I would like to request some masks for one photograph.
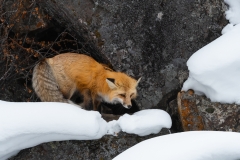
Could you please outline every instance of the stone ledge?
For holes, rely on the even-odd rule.
[[[177,99],[178,101],[178,106],[179,116],[182,123],[182,125],[183,131],[204,130],[230,131],[239,132],[240,132],[240,105],[232,104],[223,104],[216,102],[211,102],[210,99],[209,99],[204,96],[196,95],[193,90],[188,90],[190,91],[184,92],[185,91],[179,92]]]

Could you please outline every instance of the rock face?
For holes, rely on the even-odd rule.
[[[141,109],[156,107],[166,94],[180,89],[183,82],[187,77],[187,68],[185,63],[190,56],[197,50],[215,39],[221,35],[221,30],[227,23],[224,16],[225,6],[222,0],[204,1],[172,0],[171,1],[161,0],[125,1],[115,1],[103,0],[99,1],[79,0],[63,0],[60,2],[53,0],[37,0],[33,2],[25,0],[20,2],[12,0],[6,2],[2,2],[7,14],[10,18],[5,20],[10,26],[9,30],[19,37],[33,37],[35,41],[40,42],[48,37],[54,38],[53,32],[61,34],[60,30],[67,31],[75,38],[84,43],[82,51],[77,48],[65,49],[53,48],[60,53],[69,51],[83,52],[89,54],[100,62],[113,66],[115,70],[120,70],[126,72],[136,78],[141,76],[142,80],[139,87],[139,95],[137,101]],[[14,12],[17,7],[19,12]],[[47,52],[52,49],[48,49]]]
[[[182,127],[184,131],[203,130],[230,131],[239,132],[240,130],[240,106],[235,104],[226,104],[214,103],[204,96],[195,95],[193,91],[189,91],[187,92],[183,92],[179,93],[178,98],[178,107],[180,116],[182,120]]]
[[[220,36],[221,29],[227,24],[224,15],[224,4],[222,0],[206,1],[199,1],[171,0],[173,1],[157,0],[129,1],[112,1],[104,0],[100,1],[78,0],[72,1],[64,0],[60,3],[48,0],[44,1],[38,0],[39,5],[54,18],[57,16],[56,21],[66,26],[68,25],[63,21],[80,26],[82,22],[94,34],[98,41],[98,46],[102,48],[102,52],[106,55],[116,70],[124,71],[133,76],[138,77],[142,76],[142,81],[139,88],[140,92],[137,101],[139,105],[142,109],[149,108],[156,106],[165,95],[173,90],[180,89],[183,79],[185,79],[187,69],[185,63],[192,54],[200,48]],[[53,8],[60,9],[55,11]]]
[[[178,109],[180,120],[182,123],[182,127],[183,131],[201,130],[205,129],[204,128],[202,117],[201,117],[195,102],[196,100],[194,96],[194,92],[191,90],[190,90],[186,93],[184,92],[178,93]]]
[[[223,24],[221,24],[223,17],[222,3],[220,1],[208,2],[186,1],[176,0],[172,1],[152,0],[145,0],[143,1],[129,1],[116,4],[116,1],[105,1],[99,2],[99,6],[110,11],[106,14],[100,14],[101,19],[101,25],[97,27],[99,32],[104,40],[104,52],[113,64],[118,69],[125,71],[137,77],[142,76],[143,78],[140,87],[140,92],[138,100],[139,104],[143,109],[152,107],[157,105],[166,94],[181,87],[180,78],[186,69],[185,63],[192,53],[211,41],[218,37]],[[108,6],[115,6],[109,9]],[[136,64],[131,66],[131,63]]]

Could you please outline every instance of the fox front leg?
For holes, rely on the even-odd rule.
[[[83,92],[82,90],[83,100],[83,101],[80,105],[83,109],[90,110],[91,101],[91,97],[90,92],[89,90],[84,90]]]

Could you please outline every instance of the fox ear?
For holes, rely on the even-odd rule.
[[[137,81],[137,87],[139,83],[142,77],[140,77]]]
[[[117,87],[115,84],[115,79],[109,78],[107,78],[106,81],[110,89],[116,89]]]

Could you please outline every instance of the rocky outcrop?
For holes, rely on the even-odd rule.
[[[178,107],[180,118],[182,123],[182,127],[184,131],[203,130],[229,131],[240,132],[240,106],[235,104],[224,104],[211,102],[210,99],[209,99],[204,96],[197,95],[191,90],[187,91],[189,92],[182,92],[178,94]]]

